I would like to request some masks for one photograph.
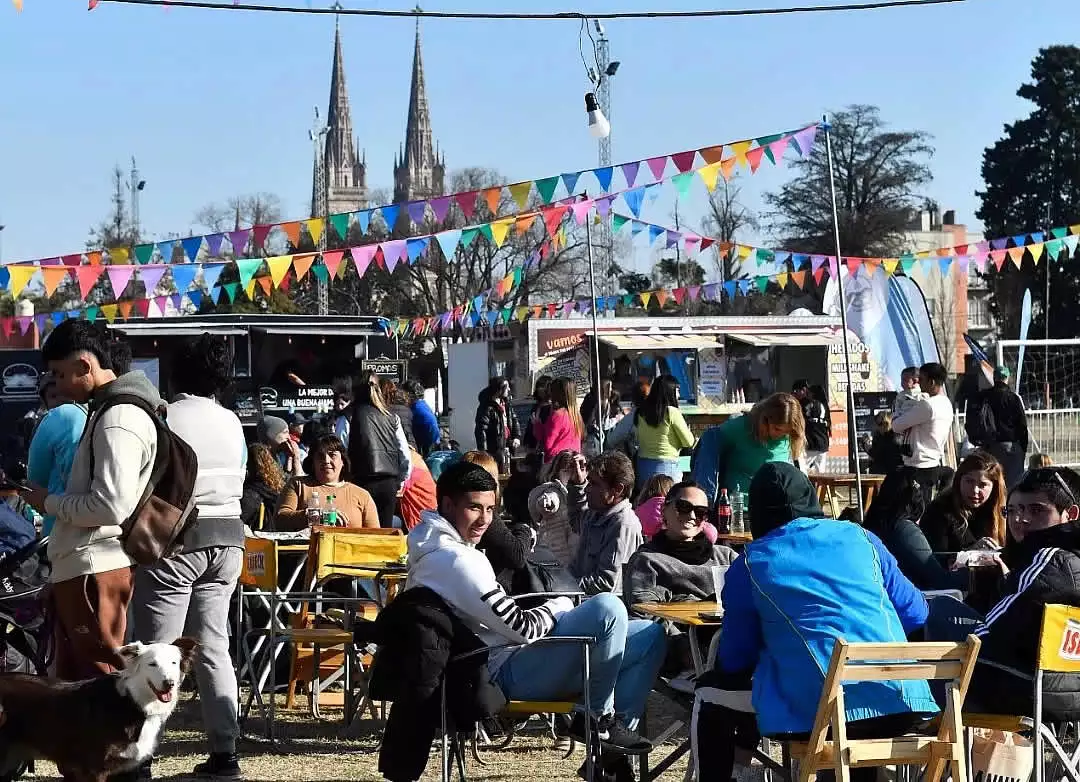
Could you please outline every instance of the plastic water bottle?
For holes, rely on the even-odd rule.
[[[334,495],[328,495],[326,507],[323,513],[323,524],[327,526],[334,527],[338,526],[339,513],[336,508]]]
[[[744,513],[744,494],[741,489],[741,485],[737,483],[732,504],[732,511],[731,530],[733,534],[742,534],[746,532]]]
[[[318,492],[313,492],[311,499],[305,510],[306,519],[309,526],[314,526],[322,523],[322,510],[320,498]]]
[[[717,520],[719,529],[721,533],[733,531],[732,524],[732,508],[728,493],[726,488],[721,488],[717,508]]]

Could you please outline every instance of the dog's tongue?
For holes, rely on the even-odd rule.
[[[171,690],[164,691],[166,692],[157,693],[157,697],[161,702],[166,703],[171,702],[173,695]]]

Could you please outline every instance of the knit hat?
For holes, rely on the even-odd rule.
[[[751,481],[749,489],[750,524],[754,539],[758,539],[797,518],[823,518],[824,514],[818,501],[815,489],[806,475],[793,465],[782,462],[770,462],[760,468]]]
[[[566,489],[557,481],[551,481],[535,487],[530,493],[528,499],[528,511],[533,522],[540,525],[544,520],[567,512],[568,498]]]
[[[263,416],[258,427],[258,433],[260,441],[272,446],[276,446],[285,442],[289,437],[289,427],[286,421],[281,418],[273,416]]]

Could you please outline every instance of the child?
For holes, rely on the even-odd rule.
[[[925,397],[919,386],[919,368],[914,366],[903,369],[901,376],[901,389],[898,393],[894,402],[892,414],[893,418],[900,416],[915,403]]]
[[[646,540],[650,540],[663,529],[663,516],[665,501],[675,482],[669,475],[657,474],[648,479],[639,493],[635,501],[635,511],[641,523],[643,534]],[[716,543],[718,533],[716,527],[707,521],[701,525],[703,532],[711,544]]]
[[[1034,454],[1029,458],[1028,465],[1028,470],[1034,470],[1052,466],[1052,460],[1047,454],[1043,454]]]
[[[576,556],[578,545],[578,536],[570,526],[566,485],[575,460],[585,458],[573,450],[564,450],[556,456],[543,473],[546,481],[533,489],[528,495],[528,507],[531,520],[538,530],[538,544],[547,547],[563,565],[570,566]]]
[[[892,429],[892,415],[887,411],[879,411],[874,418],[874,429],[872,437],[862,443],[863,449],[870,457],[869,472],[873,474],[888,474],[902,466],[903,462],[903,449],[898,436]]]

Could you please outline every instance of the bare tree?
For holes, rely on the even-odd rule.
[[[720,245],[724,243],[732,244],[738,241],[739,236],[746,230],[758,230],[759,226],[758,219],[740,202],[741,187],[724,180],[709,195],[707,212],[702,221],[702,230],[706,236],[716,239],[718,244],[714,246],[714,264],[721,283],[730,280],[744,279],[747,275],[742,271],[742,262],[734,252],[724,251]]]
[[[234,196],[223,202],[209,204],[201,208],[194,216],[194,220],[197,225],[215,233],[256,225],[265,225],[279,222],[282,218],[282,205],[280,197],[271,193],[262,192],[251,194]]]

